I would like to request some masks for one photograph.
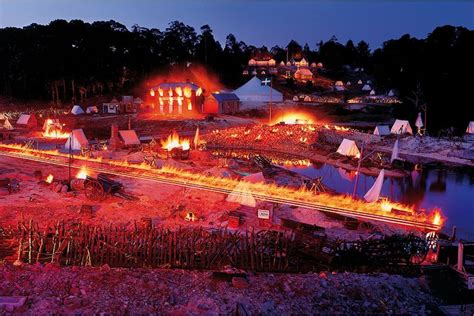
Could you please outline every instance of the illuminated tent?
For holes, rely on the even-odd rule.
[[[227,197],[225,201],[237,203],[248,206],[252,207],[256,207],[256,201],[252,194],[251,189],[251,183],[255,183],[266,182],[262,172],[252,174],[245,177],[242,180]]]
[[[87,106],[86,112],[87,114],[98,113],[98,109],[97,106],[89,106],[88,108]]]
[[[370,85],[366,84],[362,87],[362,91],[371,91],[372,89]]]
[[[348,86],[352,85],[351,84],[351,81],[347,81],[346,84]]]
[[[140,141],[135,131],[133,130],[120,130],[119,132],[119,136],[123,142],[125,146],[140,145],[141,142]]]
[[[380,194],[383,186],[384,178],[384,170],[383,168],[380,172],[373,185],[369,190],[364,196],[364,199],[368,202],[375,202],[380,198]]]
[[[82,129],[74,129],[67,140],[65,144],[65,149],[70,150],[81,150],[81,148],[83,148],[87,147],[89,143]]]
[[[390,130],[389,126],[385,125],[378,125],[380,126],[376,126],[373,133],[375,135],[383,136],[390,135]]]
[[[9,118],[5,118],[5,120],[3,124],[3,128],[7,130],[13,130],[14,128],[8,119]]]
[[[358,80],[357,84],[360,85],[362,85],[363,84],[362,80]]]
[[[297,97],[296,94],[293,98],[293,101],[299,101],[298,95]]]
[[[397,159],[399,159],[399,154],[398,143],[398,139],[397,139],[394,144],[392,151],[391,158],[391,162],[392,162]]]
[[[376,95],[375,90],[372,89],[369,94],[371,95],[375,95],[375,93]]]
[[[409,134],[413,134],[412,128],[407,120],[399,120],[397,119],[393,125],[391,129],[391,133],[394,134],[403,134],[407,133]]]
[[[237,95],[243,104],[248,103],[256,103],[277,102],[283,102],[283,94],[267,85],[263,85],[261,80],[256,77],[254,77],[246,83],[237,89],[232,92]]]
[[[310,96],[305,96],[304,98],[304,102],[311,102],[312,100]]]
[[[469,124],[466,130],[466,133],[470,134],[474,134],[474,121],[470,121],[472,122],[469,122]]]
[[[71,114],[76,115],[84,114],[84,112],[82,108],[78,105],[74,105],[72,109],[71,110]]]
[[[32,128],[37,126],[37,122],[36,117],[34,114],[21,114],[19,118],[16,123],[18,126],[23,127]]]
[[[337,154],[338,153],[345,156],[360,158],[360,152],[356,144],[353,140],[346,139],[344,138],[339,147],[337,150]]]
[[[343,86],[344,85],[342,81],[336,81],[335,84],[335,86]]]
[[[295,72],[294,76],[296,79],[305,80],[310,80],[313,78],[313,74],[309,69],[305,68],[300,68]]]
[[[391,97],[395,96],[395,92],[392,88],[388,93],[387,95],[390,97]]]

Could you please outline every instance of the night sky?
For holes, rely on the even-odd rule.
[[[468,1],[352,1],[318,1],[302,0],[298,1],[268,0],[177,0],[173,1],[131,0],[0,0],[0,27],[13,26],[21,27],[33,23],[47,24],[54,19],[80,19],[90,22],[98,20],[115,20],[130,27],[135,23],[146,27],[157,27],[163,31],[171,20],[178,20],[195,27],[198,32],[201,25],[209,24],[214,31],[216,38],[223,44],[227,34],[233,33],[238,39],[257,46],[264,45],[271,47],[275,45],[285,45],[293,38],[302,44],[307,43],[314,49],[320,40],[327,40],[334,34],[340,42],[345,43],[349,38],[355,41],[364,40],[369,42],[372,48],[378,47],[387,39],[397,38],[406,33],[419,37],[424,37],[437,26],[448,24],[474,29],[474,2]]]

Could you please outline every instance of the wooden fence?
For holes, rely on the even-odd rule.
[[[290,270],[289,255],[293,234],[287,232],[269,231],[261,231],[233,232],[226,230],[211,231],[200,228],[178,228],[174,230],[160,227],[142,227],[135,225],[133,229],[117,226],[92,226],[79,224],[71,225],[59,223],[51,227],[41,228],[33,222],[19,224],[9,232],[18,240],[17,259],[30,264],[51,262],[63,265],[96,266],[107,264],[113,267],[154,267],[208,269],[221,269],[228,265],[233,267],[255,271],[286,271]]]

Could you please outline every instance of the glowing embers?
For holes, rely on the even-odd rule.
[[[76,178],[79,179],[86,179],[88,175],[88,171],[86,167],[84,166],[83,165],[77,174],[76,173]]]
[[[273,119],[271,124],[275,124],[284,123],[289,125],[298,124],[314,124],[315,122],[313,116],[307,113],[301,112],[291,112],[287,113],[283,113],[276,116],[274,120]]]
[[[45,180],[46,183],[51,184],[53,182],[54,178],[55,177],[51,174],[49,174]]]
[[[46,119],[46,120],[43,126],[43,131],[42,136],[47,138],[64,139],[68,138],[70,134],[62,131],[63,125],[58,121],[60,120],[52,119]]]
[[[187,159],[189,157],[190,143],[190,139],[180,138],[176,132],[171,133],[166,139],[161,141],[162,148],[168,152],[166,153],[171,154],[171,158]]]

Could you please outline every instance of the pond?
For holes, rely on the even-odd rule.
[[[431,210],[437,206],[447,218],[443,231],[450,234],[452,226],[456,226],[458,237],[474,241],[474,170],[448,169],[437,167],[425,167],[419,171],[412,171],[411,176],[404,178],[385,178],[381,195],[395,201],[413,206],[418,209]],[[324,184],[340,193],[352,194],[355,186],[355,172],[351,172],[327,164],[313,163],[309,166],[292,167],[286,168],[311,177],[321,177]],[[356,193],[360,198],[369,190],[375,181],[376,177],[360,174]]]

